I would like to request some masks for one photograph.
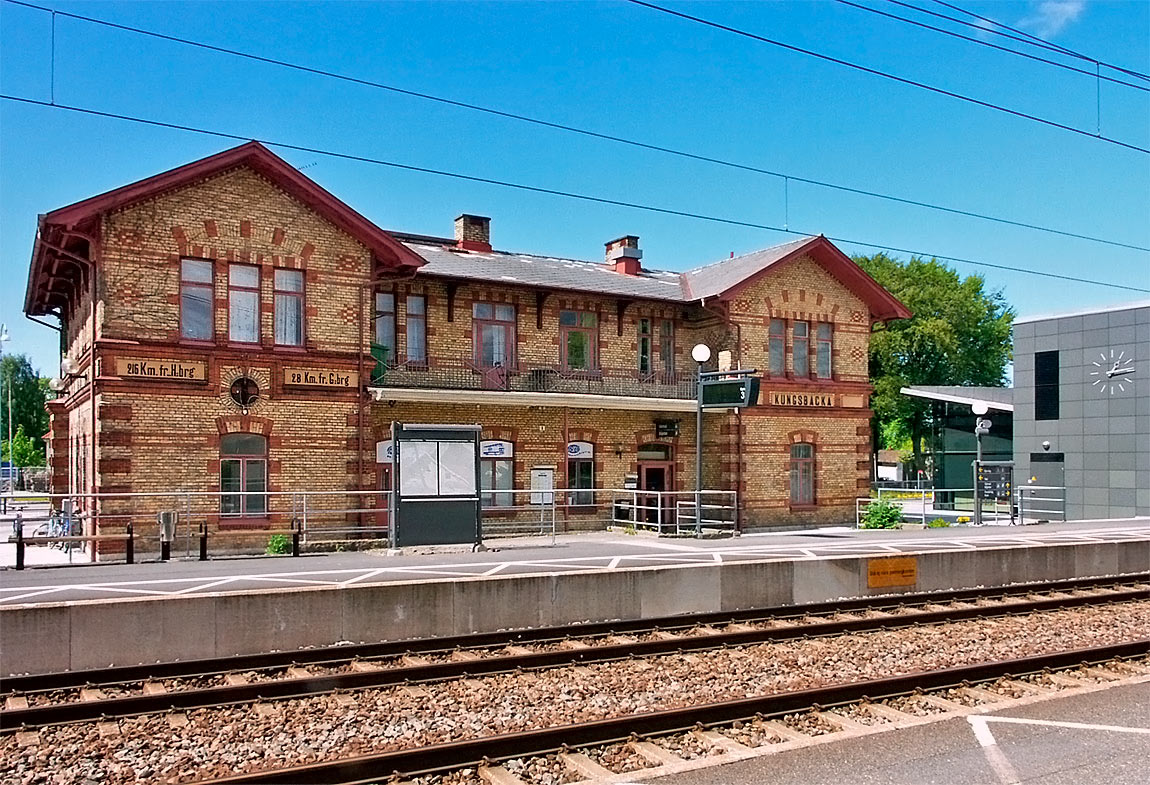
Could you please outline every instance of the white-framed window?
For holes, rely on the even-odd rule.
[[[259,343],[260,285],[260,268],[255,266],[244,264],[230,264],[228,272],[228,292],[229,340],[236,343]]]
[[[260,434],[246,433],[232,433],[222,436],[220,450],[220,511],[222,516],[237,517],[264,516],[267,512],[267,439]]]
[[[485,440],[480,443],[480,486],[483,507],[509,507],[514,505],[514,494],[510,492],[514,487],[514,446],[512,442],[500,440]]]
[[[275,344],[281,346],[302,346],[304,342],[304,274],[301,270],[278,269],[274,270],[274,322]]]
[[[180,302],[180,325],[181,337],[193,340],[211,340],[213,336],[213,317],[214,283],[213,263],[205,260],[183,259],[181,263]]]
[[[790,496],[791,504],[795,506],[811,506],[815,504],[814,487],[814,445],[809,443],[796,443],[791,446],[790,453]]]

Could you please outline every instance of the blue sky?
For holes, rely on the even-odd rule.
[[[44,5],[540,118],[808,177],[1150,247],[1150,156],[919,90],[621,2],[491,3],[331,3],[53,2]],[[799,185],[774,178],[631,148],[56,17],[54,98],[58,102],[480,176],[907,248],[1150,288],[1150,254]],[[589,259],[601,259],[604,242],[624,234],[639,234],[647,266],[678,270],[785,241],[790,235],[575,201],[279,149],[280,154],[378,224],[396,230],[447,235],[460,211],[490,215],[495,247]],[[0,316],[13,334],[7,351],[27,352],[47,374],[56,369],[56,333],[25,320],[21,312],[36,215],[229,147],[226,140],[0,101]],[[1096,80],[826,2],[666,3],[676,9],[1093,132],[1099,98]],[[1069,0],[958,2],[965,7],[1124,67],[1150,72],[1150,3]],[[50,16],[41,11],[0,3],[0,92],[49,101],[53,90]],[[1002,290],[1021,315],[1108,305],[1147,297],[1133,292],[985,269],[988,286]],[[1101,133],[1150,148],[1150,94],[1102,83]],[[881,0],[858,0],[891,12],[907,13]],[[874,250],[841,242],[848,254]]]

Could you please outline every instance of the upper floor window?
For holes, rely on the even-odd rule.
[[[802,321],[796,321],[793,326],[793,339],[792,348],[793,376],[798,377],[810,377],[810,326],[808,322]]]
[[[1050,351],[1036,352],[1034,358],[1034,420],[1058,420],[1060,415],[1059,376],[1059,351]]]
[[[181,261],[180,306],[180,337],[197,340],[211,340],[213,336],[213,264],[208,261],[185,259]]]
[[[790,468],[790,499],[792,505],[801,506],[814,505],[814,445],[807,443],[799,443],[791,445]]]
[[[382,351],[382,360],[393,364],[396,359],[396,335],[395,294],[388,292],[377,292],[375,296],[375,342]]]
[[[770,376],[781,377],[785,375],[785,321],[781,319],[771,319],[769,324],[768,347],[768,368]]]
[[[516,326],[516,310],[514,304],[474,303],[473,310],[474,359],[477,365],[484,368],[511,367],[515,362]]]
[[[586,371],[597,370],[598,366],[597,346],[598,340],[598,322],[596,312],[565,310],[560,312],[560,340],[562,356],[561,360],[564,370],[581,370]]]
[[[406,299],[406,359],[409,364],[424,366],[428,364],[427,330],[426,297],[422,295],[408,295]]]
[[[275,344],[286,346],[302,346],[304,339],[304,273],[298,270],[277,269],[274,273]]]
[[[232,433],[222,436],[220,450],[220,511],[223,516],[243,516],[264,515],[267,511],[267,439],[260,434],[246,433]]]
[[[832,357],[833,341],[833,329],[831,323],[818,323],[816,330],[816,376],[821,379],[831,379],[833,370]]]
[[[259,302],[260,272],[259,268],[251,265],[231,264],[229,268],[228,294],[229,310],[229,340],[238,343],[259,343]]]
[[[660,324],[660,333],[659,338],[660,344],[659,353],[662,372],[668,376],[672,375],[674,371],[674,321],[669,319],[663,319]]]
[[[652,370],[652,341],[653,341],[651,320],[647,318],[640,318],[638,325],[638,334],[637,338],[639,371],[642,376],[647,376],[651,374]]]

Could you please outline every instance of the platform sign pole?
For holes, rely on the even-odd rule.
[[[973,470],[974,480],[974,509],[973,522],[975,526],[982,526],[982,489],[981,485],[982,477],[982,436],[990,432],[991,422],[983,417],[987,412],[989,408],[985,402],[977,401],[971,405],[971,409],[976,418],[974,433],[976,438],[976,458]]]
[[[710,359],[711,351],[707,345],[701,343],[692,348],[692,358],[697,362],[696,436],[695,497],[695,528],[697,538],[702,536],[702,524],[700,509],[702,484],[703,436],[703,397],[704,393],[703,374],[703,364]]]

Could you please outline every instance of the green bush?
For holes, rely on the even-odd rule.
[[[279,534],[275,534],[270,537],[267,546],[266,553],[272,555],[279,555],[291,553],[291,540],[287,535]]]
[[[927,525],[930,528],[945,528],[949,526],[949,522],[942,518],[938,517],[928,522]]]
[[[900,526],[902,515],[902,507],[891,501],[884,499],[870,504],[862,511],[860,528],[869,529],[895,529]]]

